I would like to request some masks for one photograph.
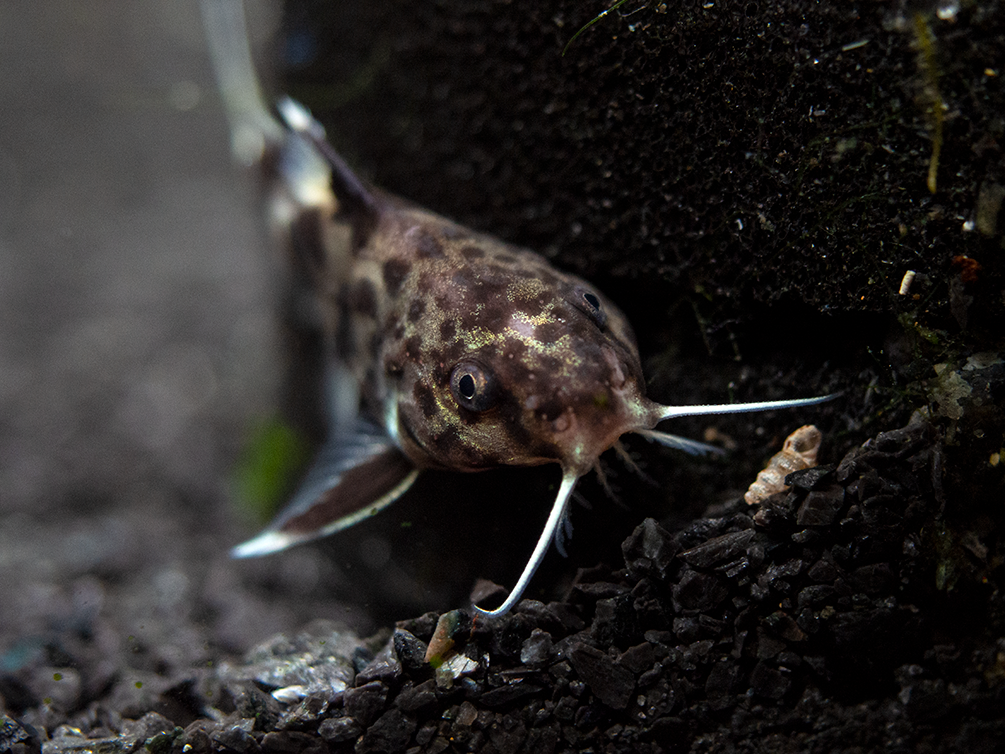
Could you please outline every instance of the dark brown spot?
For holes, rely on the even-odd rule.
[[[451,368],[458,359],[465,353],[466,347],[462,340],[454,340],[444,345],[434,356],[438,363],[441,363]]]
[[[560,359],[554,356],[545,354],[539,357],[539,363],[541,368],[547,373],[552,374],[556,374],[562,370],[562,363]]]
[[[440,338],[444,341],[448,341],[453,340],[456,334],[456,325],[453,319],[448,319],[441,323],[440,330]]]
[[[399,341],[404,337],[407,328],[403,322],[395,320],[390,320],[386,325],[385,330],[390,340]]]
[[[450,377],[453,367],[453,360],[448,361],[442,358],[442,353],[432,368],[432,374],[434,383],[439,385],[448,386],[450,381]]]
[[[294,265],[315,273],[323,269],[325,260],[325,247],[321,232],[322,222],[319,209],[307,209],[299,212],[291,223],[289,230],[289,237]]]
[[[434,236],[426,232],[421,232],[416,241],[416,255],[421,259],[438,258],[443,256],[443,249],[439,240]]]
[[[457,414],[460,419],[465,425],[470,426],[478,424],[485,415],[479,412],[475,412],[459,406],[457,410]]]
[[[522,409],[515,400],[503,401],[500,407],[500,415],[504,420],[501,425],[506,431],[514,445],[521,446],[528,450],[538,445],[528,428],[524,425]]]
[[[401,259],[389,259],[384,263],[382,272],[384,284],[390,296],[394,296],[398,294],[411,269],[411,263]]]
[[[458,432],[455,427],[451,426],[434,438],[434,444],[439,451],[448,456],[454,455],[460,444],[460,440]]]
[[[416,382],[413,389],[413,396],[422,414],[428,419],[434,416],[438,413],[438,408],[433,391],[427,386],[420,382]]]
[[[405,356],[410,360],[417,362],[421,360],[422,354],[422,338],[418,335],[413,335],[406,340],[405,345]]]
[[[392,356],[388,356],[384,362],[384,369],[386,374],[392,377],[397,377],[404,373],[404,368],[399,358]]]
[[[425,302],[421,299],[415,299],[410,304],[407,318],[410,323],[417,323],[422,316],[425,310]]]
[[[377,297],[375,288],[371,280],[365,278],[356,281],[351,287],[347,296],[349,309],[356,314],[372,318],[376,318],[377,314]]]
[[[536,317],[543,311],[551,299],[546,293],[542,293],[521,304],[522,311],[529,317]]]
[[[451,285],[458,290],[473,290],[483,285],[484,280],[467,269],[463,268],[455,271],[451,277]]]
[[[484,302],[484,306],[479,316],[480,325],[498,333],[508,323],[512,310],[512,305],[503,298],[493,295],[478,298]]]
[[[528,350],[527,346],[521,339],[509,338],[505,343],[499,352],[501,357],[521,364]]]
[[[485,255],[485,251],[477,246],[467,245],[460,249],[460,254],[467,260],[471,260],[483,258]]]
[[[553,421],[563,414],[567,407],[564,403],[554,398],[541,402],[537,409],[537,414],[549,422]]]
[[[526,278],[539,278],[538,270],[519,267],[509,271],[509,274],[515,277]]]
[[[566,332],[566,328],[555,322],[547,322],[535,327],[534,336],[537,341],[545,345],[550,345],[555,343]]]

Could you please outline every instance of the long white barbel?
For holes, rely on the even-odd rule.
[[[487,618],[499,617],[509,612],[519,601],[543,559],[551,543],[555,533],[564,518],[565,510],[579,476],[568,472],[563,472],[561,484],[546,523],[533,552],[516,584],[502,605],[493,610],[485,610],[475,605],[473,609],[477,615]]]

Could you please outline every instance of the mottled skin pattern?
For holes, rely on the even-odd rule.
[[[417,466],[473,471],[504,465],[533,465],[558,461],[578,475],[586,472],[629,426],[642,423],[641,405],[644,383],[633,333],[621,312],[597,290],[575,276],[558,271],[537,254],[476,233],[429,212],[381,196],[377,220],[365,237],[354,239],[348,277],[333,293],[341,321],[339,351],[363,388],[364,408],[378,416],[403,450]],[[490,378],[491,407],[475,412],[461,404],[451,387],[451,373],[471,363]]]

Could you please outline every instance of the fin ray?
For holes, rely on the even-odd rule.
[[[351,432],[337,432],[325,443],[297,492],[286,507],[264,532],[231,550],[232,556],[237,558],[261,556],[282,550],[296,544],[325,536],[349,527],[374,514],[399,498],[414,482],[419,472],[382,431],[360,420]]]

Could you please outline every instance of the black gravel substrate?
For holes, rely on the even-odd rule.
[[[672,534],[647,518],[623,544],[624,568],[583,570],[566,599],[546,604],[526,599],[507,617],[485,623],[460,610],[442,617],[430,612],[364,642],[329,622],[318,622],[295,634],[277,636],[237,663],[193,671],[172,681],[135,722],[114,715],[107,696],[55,731],[41,731],[12,717],[5,718],[0,751],[33,752],[45,737],[45,751],[238,752],[421,752],[924,751],[999,752],[1005,737],[1005,641],[997,637],[1005,612],[1000,593],[978,568],[1001,560],[968,526],[949,532],[964,511],[946,511],[944,446],[935,427],[919,419],[903,429],[882,433],[833,464],[795,472],[788,490],[750,508],[740,500]],[[438,621],[451,628],[438,642],[432,664],[425,659]],[[950,584],[946,574],[964,573]]]

